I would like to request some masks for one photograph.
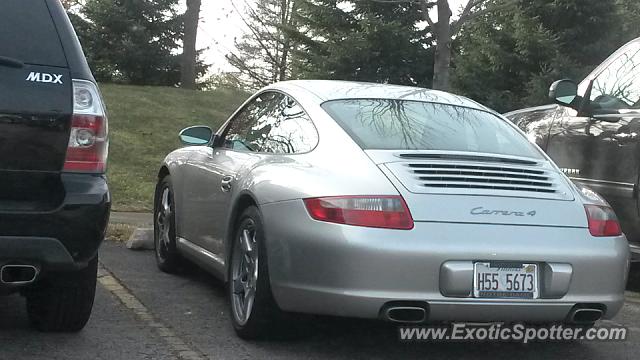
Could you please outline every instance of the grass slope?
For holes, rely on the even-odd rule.
[[[109,119],[110,144],[108,166],[108,179],[113,201],[113,209],[119,211],[147,211],[152,209],[153,192],[159,167],[166,154],[179,147],[178,133],[183,127],[202,124],[217,129],[248,95],[239,91],[225,89],[203,92],[164,87],[132,86],[101,84],[101,88],[107,107]]]

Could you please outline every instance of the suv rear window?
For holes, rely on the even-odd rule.
[[[364,149],[397,150],[441,150],[478,152],[541,158],[541,154],[537,150],[527,139],[502,119],[488,112],[464,107],[435,103],[415,101],[386,99],[350,99],[348,100],[336,100],[325,102],[322,106],[349,135]]]
[[[28,64],[43,65],[62,67],[67,67],[66,59],[59,39],[45,0],[2,0],[0,15],[0,23],[2,27],[0,34],[0,56],[14,58]]]

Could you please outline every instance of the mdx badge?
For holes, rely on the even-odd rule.
[[[59,84],[63,84],[62,79],[63,75],[46,73],[34,72],[29,72],[31,73],[27,76],[26,81],[45,83]]]

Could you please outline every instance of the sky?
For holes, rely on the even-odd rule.
[[[197,41],[197,47],[200,49],[208,48],[204,53],[204,58],[206,62],[212,65],[210,72],[215,73],[233,70],[233,68],[226,62],[225,55],[234,49],[234,39],[241,37],[247,30],[242,20],[241,14],[244,14],[245,6],[254,6],[256,0],[202,0],[201,10]],[[467,0],[448,0],[455,18],[460,13],[461,9],[467,2]],[[432,9],[432,18],[437,21],[437,14]]]
[[[216,73],[222,71],[232,70],[225,58],[225,55],[234,49],[234,39],[240,38],[247,30],[238,11],[243,12],[247,4],[253,5],[254,0],[211,0],[203,0],[201,7],[200,20],[197,37],[197,46],[199,49],[208,48],[204,54],[205,61],[212,65],[211,72]]]

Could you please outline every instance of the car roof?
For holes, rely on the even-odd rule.
[[[292,97],[298,92],[303,91],[314,94],[319,100],[319,102],[342,99],[369,99],[374,98],[407,100],[440,103],[462,106],[483,110],[488,110],[487,108],[476,102],[465,97],[445,92],[423,88],[407,86],[362,82],[335,80],[292,80],[275,83],[265,89],[280,90],[291,93]]]

